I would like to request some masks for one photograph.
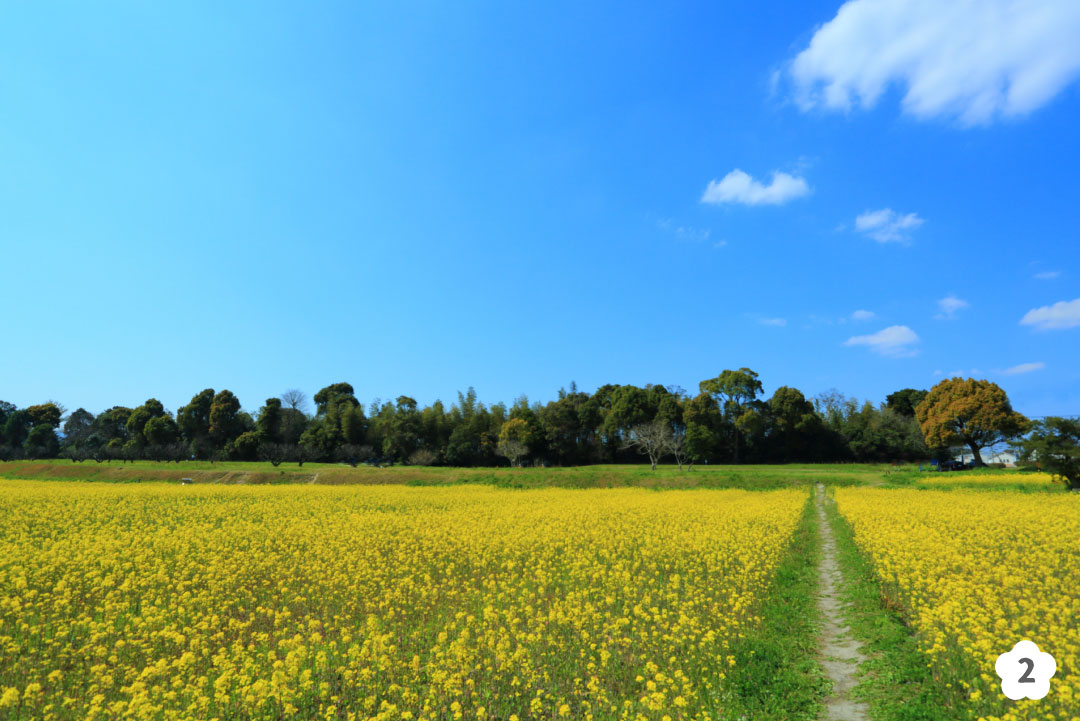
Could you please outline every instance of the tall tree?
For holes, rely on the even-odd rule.
[[[83,408],[78,408],[69,415],[63,426],[63,436],[62,446],[72,458],[78,460],[84,458],[89,450],[91,436],[95,417]]]
[[[988,380],[964,379],[958,377],[944,380],[933,387],[927,396],[914,410],[928,446],[966,445],[971,451],[976,466],[984,466],[980,451],[997,443],[1018,437],[1031,425],[1027,418],[1013,410],[1004,390]]]
[[[256,422],[256,430],[262,443],[282,443],[282,400],[278,398],[267,398],[263,407],[259,410]]]
[[[733,436],[734,463],[738,463],[744,434],[749,420],[743,417],[754,408],[752,404],[763,389],[757,373],[748,368],[744,367],[737,370],[724,370],[718,377],[699,382],[699,391],[711,395],[716,401],[729,425]]]
[[[223,390],[216,393],[210,406],[209,419],[209,437],[216,450],[226,450],[229,443],[244,432],[244,423],[240,416],[241,403],[230,390]]]
[[[213,450],[210,440],[210,414],[215,394],[214,388],[207,388],[195,395],[187,405],[181,407],[177,413],[177,423],[183,439],[189,446],[193,455],[200,460],[209,458]]]

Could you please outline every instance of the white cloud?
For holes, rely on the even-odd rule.
[[[949,295],[937,301],[940,312],[934,316],[935,319],[944,320],[953,319],[959,311],[964,309],[970,306],[969,302],[952,295]]]
[[[873,319],[877,316],[874,312],[866,310],[860,309],[855,311],[851,315],[851,319],[855,321],[868,321]]]
[[[881,243],[896,242],[907,242],[910,232],[924,223],[924,219],[920,218],[914,213],[900,214],[888,208],[874,211],[867,211],[856,217],[855,224],[855,229]]]
[[[1036,273],[1033,277],[1040,280],[1050,280],[1058,278],[1061,274],[1060,271],[1044,271]]]
[[[1044,369],[1046,364],[1043,362],[1033,362],[1020,364],[1001,371],[1002,374],[1007,375],[1015,375],[1028,373]]]
[[[805,179],[782,172],[773,172],[771,184],[765,185],[754,179],[748,174],[739,169],[730,171],[721,181],[711,180],[701,198],[701,202],[719,205],[730,203],[738,203],[748,205],[778,205],[806,195],[811,191]]]
[[[1080,2],[1072,0],[850,0],[841,7],[834,18],[817,29],[808,46],[790,63],[789,72],[795,86],[795,100],[804,111],[816,108],[841,111],[873,107],[889,87],[897,84],[904,93],[901,103],[904,112],[921,119],[937,117],[957,118],[964,125],[986,124],[996,118],[1023,116],[1047,103],[1080,74]]]
[[[920,340],[916,333],[907,326],[895,325],[869,335],[853,336],[845,342],[845,346],[867,346],[872,351],[880,355],[891,357],[908,357],[916,354],[915,346]]]
[[[1060,301],[1052,305],[1036,308],[1027,312],[1019,322],[1023,325],[1033,325],[1039,330],[1064,329],[1080,326],[1080,298],[1071,301]]]
[[[787,323],[787,320],[783,318],[778,318],[760,317],[755,320],[760,324],[764,325],[780,327],[785,327]]]

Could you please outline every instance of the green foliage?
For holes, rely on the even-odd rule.
[[[211,404],[209,414],[209,437],[215,449],[220,450],[227,449],[229,443],[243,432],[243,422],[240,416],[240,402],[230,390],[222,390],[215,395]]]
[[[142,434],[147,445],[156,446],[165,446],[176,442],[179,437],[179,429],[177,424],[171,416],[163,414],[150,419],[143,427]]]
[[[718,377],[699,382],[699,391],[709,395],[714,399],[724,418],[724,426],[731,438],[734,462],[738,463],[744,435],[760,427],[759,419],[746,416],[757,411],[756,398],[764,390],[757,373],[748,368],[744,367],[737,370],[724,370]]]
[[[59,440],[53,425],[49,422],[45,422],[34,425],[27,435],[24,445],[24,451],[29,458],[48,458],[55,457],[59,451]]]
[[[212,388],[208,388],[195,395],[187,405],[180,408],[177,414],[177,421],[180,432],[183,438],[189,445],[196,457],[202,459],[209,458],[213,448],[210,442],[210,414],[216,392]]]
[[[230,457],[237,460],[248,461],[252,461],[257,459],[260,445],[260,438],[258,433],[254,431],[246,431],[238,436],[231,444],[229,451]]]
[[[930,391],[906,388],[888,395],[886,398],[886,407],[890,410],[902,416],[914,418],[915,414],[915,409],[926,397]]]
[[[1080,489],[1080,418],[1047,417],[1033,423],[1030,435],[1020,443],[1023,458],[1027,460],[1036,460],[1042,469],[1061,478],[1069,490]]]
[[[45,425],[55,429],[59,427],[62,415],[61,409],[54,403],[50,402],[43,404],[30,406],[25,410],[32,426]]]

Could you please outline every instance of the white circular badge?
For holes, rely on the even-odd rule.
[[[1042,652],[1034,642],[1025,639],[1020,641],[1008,652],[1001,654],[996,661],[995,669],[1001,680],[1001,687],[1004,695],[1013,701],[1025,698],[1035,700],[1042,699],[1049,693],[1051,677],[1056,673],[1056,661],[1050,653]]]

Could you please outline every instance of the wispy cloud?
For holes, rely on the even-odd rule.
[[[738,168],[728,173],[723,179],[710,181],[701,198],[702,203],[720,205],[734,203],[748,205],[778,205],[806,195],[811,191],[804,178],[777,171],[772,173],[771,182],[767,185],[756,180]]]
[[[951,294],[937,301],[939,312],[933,317],[939,320],[947,320],[955,318],[958,312],[970,306],[969,302]]]
[[[1070,301],[1060,301],[1052,305],[1036,308],[1029,311],[1022,318],[1019,324],[1033,326],[1038,330],[1050,330],[1065,329],[1080,326],[1080,298]]]
[[[899,242],[908,242],[912,231],[922,225],[925,221],[914,213],[899,214],[889,208],[864,212],[855,218],[855,229],[880,243]]]
[[[784,327],[788,324],[786,318],[774,317],[756,317],[755,319],[758,324],[769,326]]]
[[[1002,374],[1007,375],[1015,375],[1024,374],[1037,371],[1044,369],[1046,364],[1043,362],[1032,362],[1017,365],[1001,371]]]
[[[817,29],[808,46],[794,58],[787,71],[795,87],[795,102],[804,110],[820,109],[847,112],[854,108],[872,108],[892,84],[903,88],[902,110],[919,119],[955,118],[963,125],[986,124],[999,117],[1020,117],[1045,105],[1080,75],[1080,4],[1072,0],[969,0],[965,2],[940,2],[936,0],[852,0],[843,4],[834,18]]]
[[[918,351],[914,348],[920,341],[918,335],[909,327],[901,325],[894,325],[872,334],[851,337],[845,342],[845,346],[866,346],[872,351],[883,356],[896,358],[914,356]]]
[[[851,320],[859,322],[868,321],[873,319],[877,316],[874,312],[867,310],[860,309],[855,311],[851,315]]]
[[[1044,271],[1035,273],[1033,277],[1040,280],[1050,280],[1058,278],[1061,274],[1060,271]]]
[[[676,224],[672,219],[665,219],[656,220],[656,228],[673,235],[678,239],[693,242],[703,242],[708,240],[711,234],[711,230],[687,225]]]

